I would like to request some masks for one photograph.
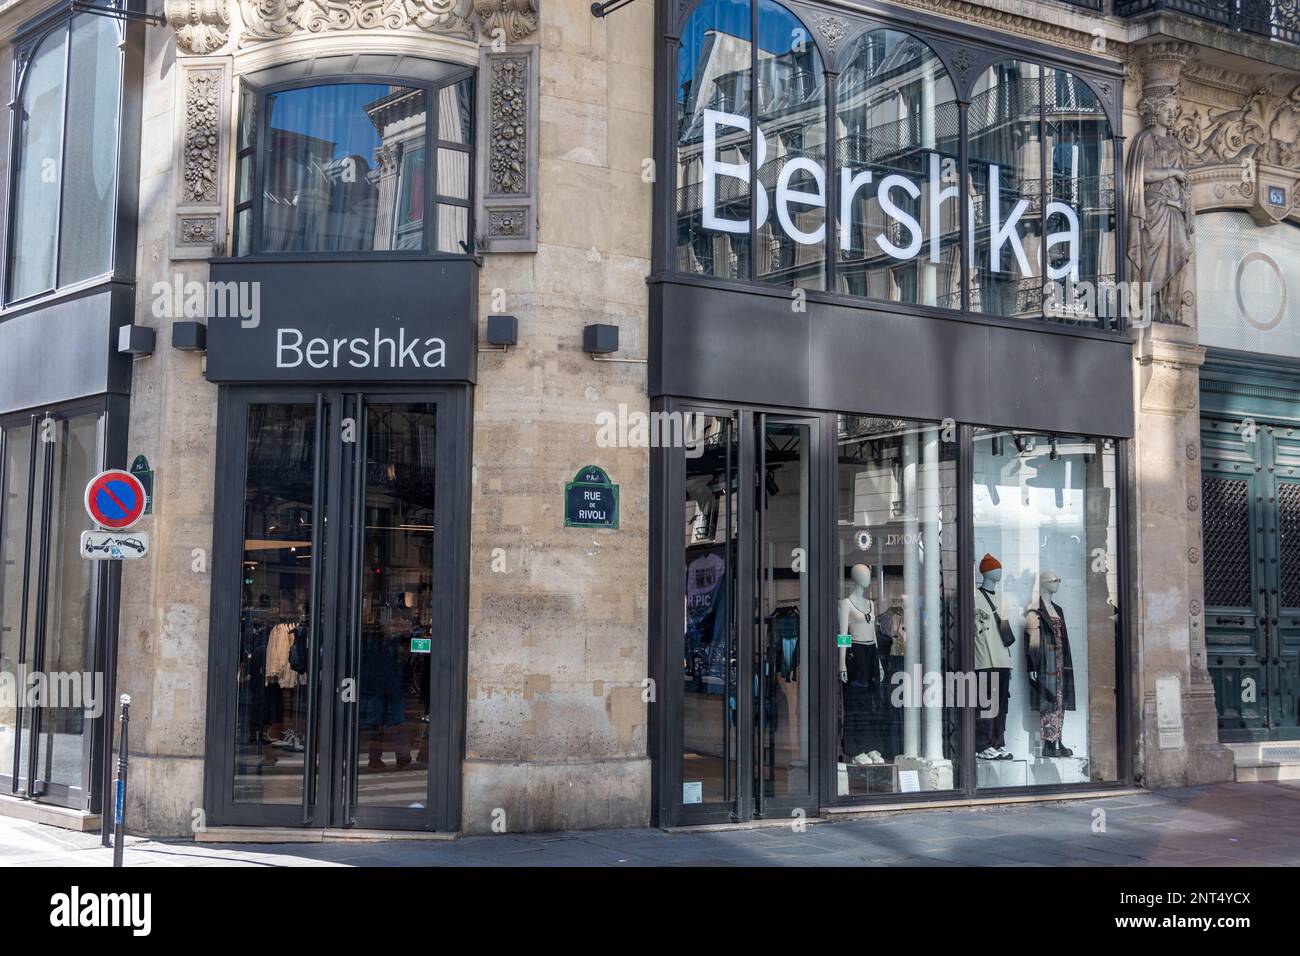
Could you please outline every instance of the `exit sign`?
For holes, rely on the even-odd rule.
[[[426,654],[431,653],[431,638],[411,638],[410,645],[410,649],[411,653],[419,653]]]

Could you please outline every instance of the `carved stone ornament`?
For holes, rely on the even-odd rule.
[[[180,221],[181,242],[186,245],[194,245],[205,244],[210,246],[215,242],[217,218],[215,215],[205,216],[182,217]]]
[[[1133,139],[1127,159],[1126,208],[1128,212],[1128,256],[1134,279],[1147,283],[1143,295],[1149,297],[1154,322],[1184,325],[1184,308],[1192,303],[1185,294],[1191,280],[1188,266],[1194,249],[1194,208],[1189,171],[1190,154],[1179,132],[1181,68],[1194,51],[1188,44],[1156,43],[1145,49],[1143,64],[1144,89],[1137,105],[1144,129]]]
[[[514,43],[525,38],[535,31],[538,24],[537,11],[534,0],[473,0],[473,7],[482,25],[483,37],[488,40],[499,39],[506,43]]]
[[[199,55],[211,54],[226,44],[229,34],[230,18],[227,0],[165,0],[164,11],[166,19],[176,32],[178,47],[184,52]]]
[[[491,62],[490,95],[490,152],[488,193],[495,195],[520,195],[528,192],[528,58],[519,56],[495,58]]]
[[[490,210],[488,218],[488,238],[515,238],[527,236],[527,218],[528,210],[524,208],[501,208]]]
[[[185,97],[185,132],[183,166],[183,204],[210,205],[219,202],[219,179],[222,85],[222,74],[220,70],[196,70],[189,73]]]
[[[240,44],[290,36],[297,32],[321,33],[333,31],[380,29],[396,30],[409,27],[429,33],[451,35],[473,38],[475,29],[469,19],[471,0],[239,0],[245,27]]]
[[[482,147],[477,152],[477,181],[482,184],[476,220],[480,225],[479,247],[491,252],[536,252],[538,239],[537,217],[539,146],[538,142],[539,46],[531,44],[497,47],[497,43],[481,45],[477,102],[482,131]]]
[[[1193,166],[1266,164],[1294,169],[1300,168],[1300,83],[1288,92],[1276,93],[1263,86],[1249,93],[1238,108],[1202,114],[1198,109],[1179,131],[1191,152]]]

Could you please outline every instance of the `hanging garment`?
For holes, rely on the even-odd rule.
[[[800,623],[800,616],[798,607],[791,606],[777,609],[769,618],[769,631],[770,635],[769,656],[775,663],[776,671],[785,682],[798,681]]]
[[[301,625],[293,630],[293,642],[289,652],[289,665],[296,673],[305,674],[308,669],[309,655],[309,626]]]
[[[271,630],[267,645],[265,682],[269,684],[276,683],[283,689],[291,689],[298,686],[300,675],[290,666],[289,657],[293,639],[293,631],[288,624],[280,624]]]
[[[1055,617],[1048,611],[1046,604],[1040,599],[1039,609],[1029,612],[1036,615],[1040,625],[1035,636],[1032,628],[1028,629],[1030,637],[1026,650],[1028,671],[1038,673],[1038,679],[1030,681],[1031,709],[1043,714],[1058,709],[1063,711],[1076,709],[1074,678],[1071,649],[1062,609],[1054,603]]]
[[[726,610],[726,564],[718,549],[705,552],[690,562],[687,569],[687,616],[684,653],[684,662],[691,690],[721,694],[726,686],[726,629],[728,624]]]

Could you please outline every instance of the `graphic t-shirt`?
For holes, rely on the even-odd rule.
[[[726,571],[725,561],[718,551],[707,551],[692,560],[687,569],[686,583],[687,625],[685,639],[685,665],[694,689],[711,693],[723,693],[725,687],[726,641],[725,587]]]

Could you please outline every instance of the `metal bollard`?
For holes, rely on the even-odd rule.
[[[124,693],[120,698],[121,707],[118,756],[114,809],[113,863],[114,868],[123,866],[124,836],[124,808],[128,768],[128,732],[130,696]]]

